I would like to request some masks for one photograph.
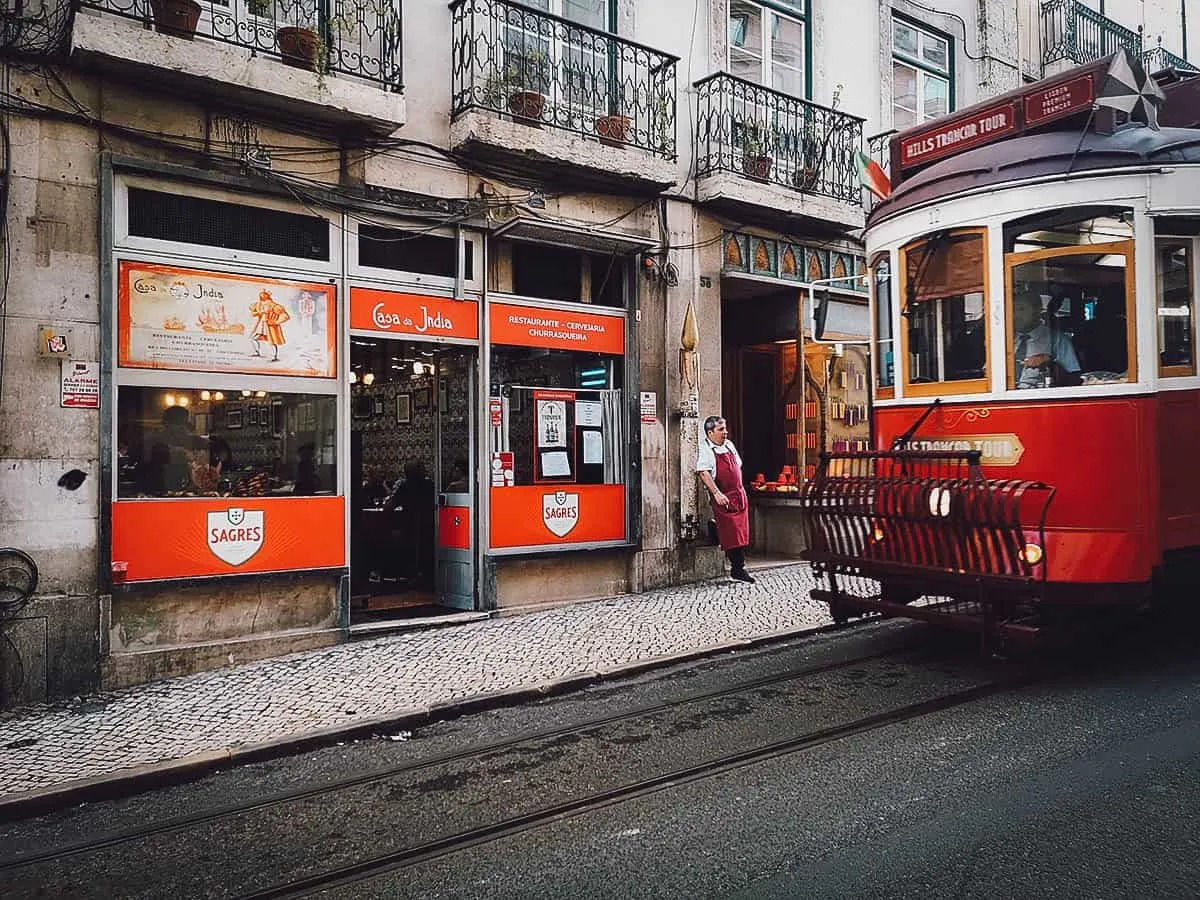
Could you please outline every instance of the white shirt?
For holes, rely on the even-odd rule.
[[[696,472],[709,472],[715,479],[717,466],[716,458],[717,454],[731,453],[740,468],[743,462],[732,441],[727,438],[722,445],[717,445],[705,436],[701,441],[698,451],[698,457],[696,465]]]
[[[1045,374],[1045,367],[1035,367],[1027,368],[1022,365],[1023,360],[1040,354],[1049,354],[1062,369],[1069,373],[1079,372],[1081,367],[1069,336],[1061,331],[1052,331],[1046,324],[1040,324],[1029,332],[1023,355],[1015,361],[1015,381],[1018,388],[1038,387],[1042,385]],[[1019,332],[1014,335],[1014,351],[1021,349],[1021,344],[1024,333]]]

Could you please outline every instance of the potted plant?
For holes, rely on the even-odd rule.
[[[327,59],[327,49],[321,34],[314,23],[287,25],[279,27],[276,35],[282,61],[286,64],[314,72],[323,71],[322,58]]]
[[[768,130],[758,123],[742,121],[736,130],[737,140],[740,145],[742,160],[741,164],[744,174],[757,180],[770,180],[774,159],[769,153],[770,145]]]
[[[541,119],[550,82],[549,67],[546,54],[539,50],[525,50],[520,52],[507,51],[500,72],[489,79],[485,92],[485,103],[492,108],[500,108],[504,103],[515,118],[535,123]]]
[[[818,138],[813,124],[810,120],[805,126],[800,141],[800,159],[794,174],[794,184],[798,189],[806,191],[810,190],[818,183],[823,162],[825,144],[828,138],[824,141]]]
[[[602,143],[607,143],[615,145],[623,145],[633,134],[633,120],[629,116],[617,114],[610,114],[598,117],[595,121],[596,132]]]
[[[194,0],[150,0],[150,5],[155,25],[155,29],[158,33],[181,37],[190,41],[194,36],[201,13],[201,6]]]

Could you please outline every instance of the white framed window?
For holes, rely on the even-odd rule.
[[[948,113],[953,110],[953,43],[949,37],[927,30],[900,18],[893,18],[893,122],[896,129],[901,130]]]
[[[806,65],[805,2],[754,2],[750,0],[730,0],[728,31],[728,70],[734,76],[797,97],[806,97]]]

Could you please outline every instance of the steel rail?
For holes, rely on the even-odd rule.
[[[724,774],[843,739],[914,720],[986,698],[1035,681],[1040,676],[1028,675],[995,681],[841,724],[747,750],[737,751],[715,759],[632,783],[440,838],[415,847],[371,857],[318,874],[286,882],[241,896],[238,900],[274,900],[308,896],[317,891],[347,886],[557,822]]]
[[[0,861],[0,873],[107,849],[124,844],[323,795],[383,781],[398,776],[508,750],[523,744],[553,739],[655,714],[688,705],[720,698],[909,652],[912,647],[905,646],[844,660],[838,660],[747,681],[728,687],[657,703],[644,705],[631,710],[552,729],[528,732],[509,738],[421,760],[415,760],[372,772],[322,782],[316,785],[282,791],[251,802],[229,804],[207,811],[179,816],[48,849],[21,854]],[[868,624],[879,620],[867,619],[855,624]]]

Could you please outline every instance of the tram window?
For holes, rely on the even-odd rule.
[[[895,344],[892,325],[892,314],[893,310],[890,265],[889,258],[885,254],[872,266],[872,279],[875,307],[875,325],[876,345],[874,355],[875,359],[876,383],[877,388],[892,388],[894,384],[894,364]]]
[[[942,233],[905,248],[905,295],[907,384],[980,382],[987,376],[984,237],[980,231],[953,235]],[[974,384],[971,388],[986,389],[986,385]]]
[[[1059,247],[1106,243],[1133,239],[1132,210],[1124,207],[1095,206],[1080,207],[1042,212],[1007,223],[1004,228],[1004,253],[1022,253]]]
[[[1159,239],[1156,244],[1157,268],[1156,276],[1157,294],[1158,345],[1160,374],[1168,377],[1195,374],[1194,337],[1194,300],[1192,290],[1192,239]]]
[[[1020,390],[1061,386],[1119,383],[1135,379],[1132,355],[1133,341],[1128,277],[1131,271],[1132,242],[1034,251],[1005,257],[1009,269],[1008,344],[1009,387]]]

